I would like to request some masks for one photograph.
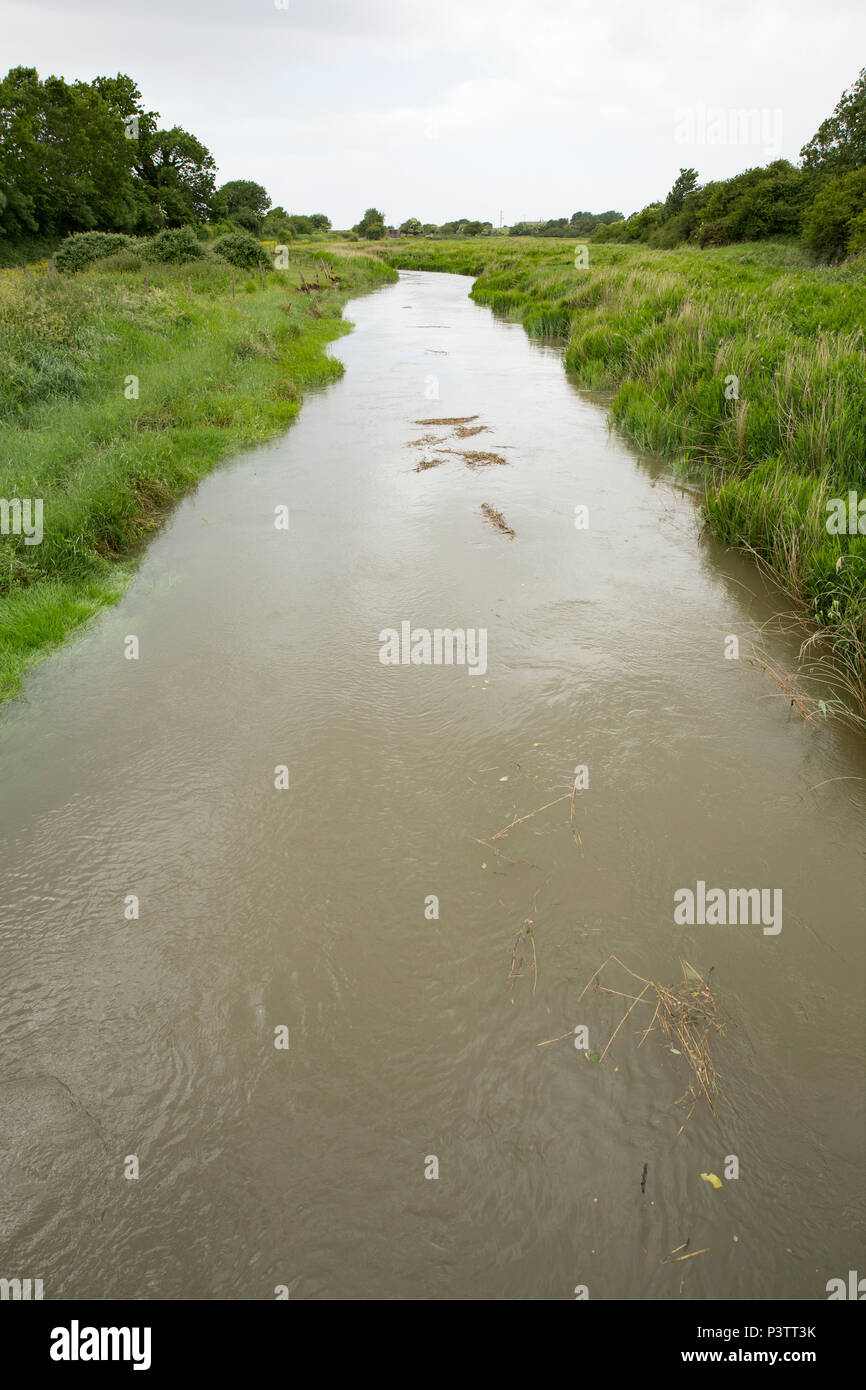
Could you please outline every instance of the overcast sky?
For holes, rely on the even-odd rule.
[[[568,215],[579,209],[632,211],[665,194],[681,166],[696,166],[702,178],[723,177],[781,155],[793,159],[866,62],[866,2],[859,0],[451,0],[0,0],[0,63],[79,80],[124,71],[137,80],[147,108],[159,111],[164,125],[181,124],[205,142],[219,165],[219,181],[247,177],[263,183],[274,201],[292,212],[325,211],[337,227],[351,226],[373,204],[395,225],[410,216],[437,223],[462,216],[497,222]],[[735,112],[759,112],[742,128]]]

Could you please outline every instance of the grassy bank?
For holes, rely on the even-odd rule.
[[[304,389],[338,377],[341,365],[324,354],[327,343],[349,329],[340,314],[346,298],[397,277],[381,262],[356,254],[327,256],[340,289],[321,276],[321,293],[300,293],[299,271],[313,281],[320,251],[313,260],[298,252],[287,270],[265,275],[238,270],[233,298],[231,266],[210,261],[177,266],[152,264],[131,272],[101,261],[96,269],[68,277],[41,272],[0,274],[0,499],[42,499],[44,536],[40,544],[26,545],[23,534],[0,535],[0,700],[17,692],[27,667],[120,594],[141,544],[159,525],[171,504],[227,455],[285,430],[299,410]]]
[[[832,655],[859,708],[866,711],[866,535],[827,533],[828,501],[866,492],[866,257],[832,267],[811,265],[798,243],[755,243],[703,251],[688,249],[668,251],[591,244],[588,269],[575,268],[573,245],[510,237],[447,244],[423,240],[384,248],[382,254],[394,266],[478,275],[472,297],[537,333],[567,338],[566,363],[584,387],[614,389],[611,417],[642,447],[668,455],[681,467],[702,472],[708,487],[704,512],[710,530],[726,543],[751,549],[817,627],[821,648]]]

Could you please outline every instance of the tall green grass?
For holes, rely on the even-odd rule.
[[[298,291],[299,268],[312,280],[316,264],[293,255],[293,266],[265,277],[236,271],[233,298],[231,268],[214,262],[124,270],[108,262],[71,278],[42,273],[0,275],[0,498],[43,499],[44,537],[41,544],[26,546],[21,535],[0,536],[0,700],[18,692],[25,669],[121,593],[141,543],[158,527],[171,504],[228,454],[286,429],[300,409],[304,389],[338,377],[342,366],[323,351],[329,341],[349,329],[340,314],[347,297],[397,277],[378,261],[356,255],[327,257],[341,285],[313,298]],[[128,399],[133,375],[138,381],[138,399]]]

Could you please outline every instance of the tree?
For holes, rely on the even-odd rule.
[[[403,235],[413,236],[421,234],[422,226],[418,218],[413,217],[406,220],[399,228],[399,232]]]
[[[271,202],[269,195],[263,186],[251,180],[233,180],[224,184],[217,190],[213,200],[216,216],[237,220],[236,214],[242,210],[248,210],[258,219],[263,218],[269,209]]]
[[[160,213],[166,225],[177,226],[206,220],[213,215],[213,200],[215,189],[215,161],[204,145],[188,132],[177,126],[165,131],[140,131],[136,147],[135,172],[145,186],[152,206]]]
[[[663,222],[676,215],[682,210],[686,197],[697,189],[698,173],[694,168],[680,168],[679,174],[666,198],[659,221]]]
[[[361,220],[353,229],[360,236],[370,239],[381,239],[385,233],[385,218],[383,212],[371,207],[366,210]]]
[[[132,154],[122,120],[95,84],[70,83],[53,76],[41,82],[35,69],[13,68],[0,83],[0,188],[5,196],[0,226],[7,236],[26,234],[60,235],[78,230],[105,229],[132,230],[138,213],[131,171]]]
[[[816,133],[800,152],[804,167],[809,172],[840,174],[866,166],[866,67],[851,88],[844,92],[832,115],[823,122]]]
[[[313,227],[317,231],[330,231],[332,226],[331,220],[324,213],[315,213],[310,215],[309,219]]]
[[[269,209],[262,222],[260,230],[262,235],[266,238],[271,238],[278,241],[285,241],[292,238],[293,233],[288,214],[282,206],[276,206]]]

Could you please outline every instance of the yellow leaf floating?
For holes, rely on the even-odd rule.
[[[712,1184],[715,1189],[719,1189],[723,1187],[722,1181],[716,1174],[704,1172],[700,1175],[702,1179]]]

